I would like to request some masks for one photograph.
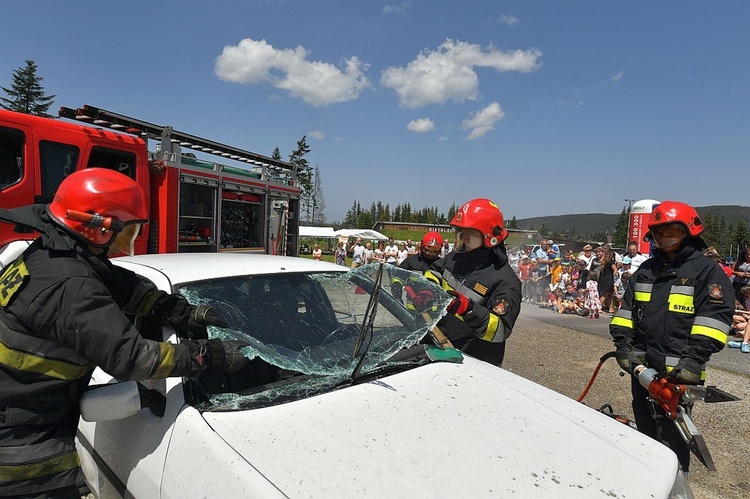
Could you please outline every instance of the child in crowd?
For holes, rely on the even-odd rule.
[[[536,259],[532,259],[532,268],[530,282],[529,284],[531,297],[531,301],[538,304],[542,303],[544,299],[544,295],[543,282],[544,272],[540,271],[538,267],[538,263]]]
[[[565,289],[567,283],[571,281],[570,266],[568,263],[562,263],[561,267],[562,271],[560,275],[559,288]]]
[[[573,314],[579,314],[581,308],[579,305],[578,294],[575,290],[574,283],[570,281],[566,283],[565,291],[560,294],[557,306],[557,312],[560,314],[566,313]]]
[[[544,302],[539,306],[546,308],[554,310],[556,309],[557,297],[556,291],[558,291],[557,288],[553,289],[551,287],[545,289],[546,296]],[[563,290],[558,290],[561,292]]]
[[[629,272],[624,272],[619,275],[615,281],[614,286],[614,293],[615,307],[617,311],[622,305],[622,301],[630,276]]]
[[[518,266],[518,274],[522,284],[522,295],[523,301],[530,301],[531,297],[530,288],[529,284],[530,282],[532,271],[532,265],[528,256],[523,256]]]
[[[598,284],[599,270],[590,270],[588,273],[588,280],[586,283],[586,295],[585,306],[589,311],[588,318],[599,318],[599,313],[601,310],[601,303],[598,291]]]
[[[562,313],[560,309],[564,308],[563,299],[563,294],[564,294],[562,289],[558,287],[554,291],[554,301],[552,307],[552,311],[558,313]]]
[[[560,283],[560,277],[562,273],[562,268],[560,262],[560,257],[555,257],[552,262],[550,269],[550,282],[553,287],[553,289],[558,287]]]

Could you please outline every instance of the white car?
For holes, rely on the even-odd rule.
[[[576,497],[693,497],[673,453],[666,447],[603,414],[537,384],[451,349],[431,345],[429,332],[450,299],[437,287],[429,288],[439,303],[423,314],[408,309],[391,293],[395,267],[371,265],[350,271],[335,265],[306,259],[244,254],[179,254],[119,258],[112,261],[147,278],[165,291],[182,293],[193,303],[209,303],[230,322],[229,328],[209,328],[210,336],[249,342],[243,352],[252,360],[242,372],[228,375],[210,370],[197,379],[175,378],[145,383],[151,396],[144,399],[135,382],[119,383],[98,369],[91,384],[108,386],[91,389],[81,403],[82,416],[76,441],[90,490],[99,497],[176,498],[205,497]],[[135,321],[144,336],[177,342],[175,331],[152,320]],[[421,290],[433,286],[414,273],[401,278]]]

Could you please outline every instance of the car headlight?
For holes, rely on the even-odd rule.
[[[694,499],[694,495],[689,484],[687,475],[680,469],[679,469],[676,475],[674,483],[669,495],[669,499]]]

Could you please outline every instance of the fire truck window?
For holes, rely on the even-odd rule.
[[[129,176],[136,181],[135,169],[136,157],[133,153],[114,149],[110,149],[102,147],[93,147],[88,162],[87,167],[101,167],[114,170]]]
[[[73,145],[47,141],[40,141],[39,145],[40,165],[41,187],[41,198],[38,202],[47,202],[51,201],[58,187],[64,178],[75,171],[80,153],[79,148]]]
[[[0,127],[0,190],[15,183],[21,179],[23,174],[23,156],[24,134],[19,130],[4,127]]]

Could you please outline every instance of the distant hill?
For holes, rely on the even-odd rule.
[[[563,233],[590,234],[612,232],[620,214],[613,214],[594,213],[590,214],[573,214],[517,219],[518,229],[538,229],[545,224],[550,230],[556,233]],[[713,205],[715,206],[695,207],[699,215],[704,218],[706,213],[710,212],[715,219],[723,219],[735,228],[741,219],[750,227],[750,207],[733,205]]]

